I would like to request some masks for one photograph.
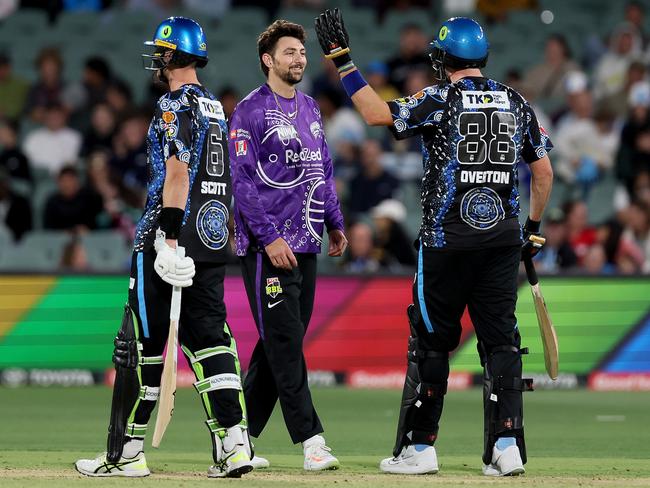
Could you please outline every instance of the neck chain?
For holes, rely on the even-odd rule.
[[[275,92],[272,88],[271,90],[272,92],[277,106],[278,108],[291,122],[293,125],[293,119],[296,119],[298,115],[298,106],[297,91],[294,92],[295,107],[295,111],[293,115],[293,116],[289,114],[285,113],[283,109]]]

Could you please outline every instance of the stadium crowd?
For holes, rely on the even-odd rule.
[[[504,81],[519,90],[531,103],[555,145],[551,155],[556,177],[555,195],[542,227],[548,242],[537,259],[539,268],[547,273],[631,274],[650,273],[650,48],[643,3],[633,1],[622,5],[626,20],[602,37],[586,38],[582,56],[574,56],[563,34],[549,35],[538,63],[525,71],[513,66]],[[36,81],[29,83],[13,73],[11,55],[0,50],[0,218],[14,243],[34,228],[69,231],[72,237],[63,254],[62,268],[81,271],[89,266],[78,236],[97,229],[114,229],[130,240],[146,196],[146,134],[151,115],[145,107],[151,107],[162,91],[152,84],[145,97],[134,96],[132,87],[100,53],[86,59],[81,79],[63,79],[64,59],[56,46],[44,46],[34,61]],[[388,131],[368,129],[352,107],[338,80],[337,70],[312,52],[308,74],[300,88],[315,97],[320,106],[334,162],[338,193],[345,211],[350,247],[339,269],[354,273],[410,270],[415,264],[411,208],[418,208],[417,187],[421,171],[418,141],[395,142]],[[387,100],[413,93],[434,82],[427,52],[431,34],[415,24],[403,25],[395,50],[361,68],[369,83]],[[230,1],[133,0],[126,2],[95,1],[7,2],[17,8],[47,8],[53,23],[60,10],[80,8],[129,8],[159,11],[162,17],[180,5],[203,10],[208,3],[214,15],[233,7]],[[229,116],[243,94],[231,86],[211,86]],[[263,6],[271,18],[280,6],[322,7],[322,0],[236,3]],[[56,188],[40,206],[33,198],[35,182],[44,178],[56,179]],[[597,193],[607,216],[596,221],[590,217],[590,197]],[[524,164],[519,165],[521,201],[527,200],[529,175]],[[374,3],[380,20],[391,2],[351,2],[366,6]],[[398,8],[429,5],[427,1],[393,2]],[[486,9],[482,16],[507,25],[507,16],[491,17]],[[11,7],[0,12],[10,22]],[[597,192],[608,184],[613,191]]]

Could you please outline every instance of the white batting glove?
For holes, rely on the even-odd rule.
[[[156,239],[154,245],[157,255],[154,264],[155,270],[162,280],[173,286],[180,287],[187,287],[193,284],[192,278],[195,274],[195,267],[193,259],[186,256],[182,258],[178,256],[176,250],[172,248],[162,239]]]

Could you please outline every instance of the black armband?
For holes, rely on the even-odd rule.
[[[539,233],[540,231],[540,226],[541,222],[532,220],[528,217],[524,226],[524,227],[528,232],[535,233]]]
[[[178,239],[184,216],[184,210],[174,207],[165,207],[160,211],[159,223],[159,227],[165,234],[165,239]]]

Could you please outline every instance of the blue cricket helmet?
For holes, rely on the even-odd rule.
[[[437,78],[441,80],[446,79],[444,66],[455,69],[470,68],[480,68],[486,65],[489,52],[489,44],[481,26],[475,20],[465,17],[454,17],[444,22],[439,31],[437,36],[430,45],[432,50],[430,55]]]
[[[199,68],[204,67],[208,61],[207,43],[202,27],[195,21],[185,17],[170,17],[159,24],[151,41],[144,42],[145,45],[154,47],[154,54],[142,56],[150,61],[150,65],[144,69],[155,70],[163,69],[168,63],[182,66],[194,61]],[[162,54],[170,49],[174,52],[169,62],[165,63],[162,59]]]

